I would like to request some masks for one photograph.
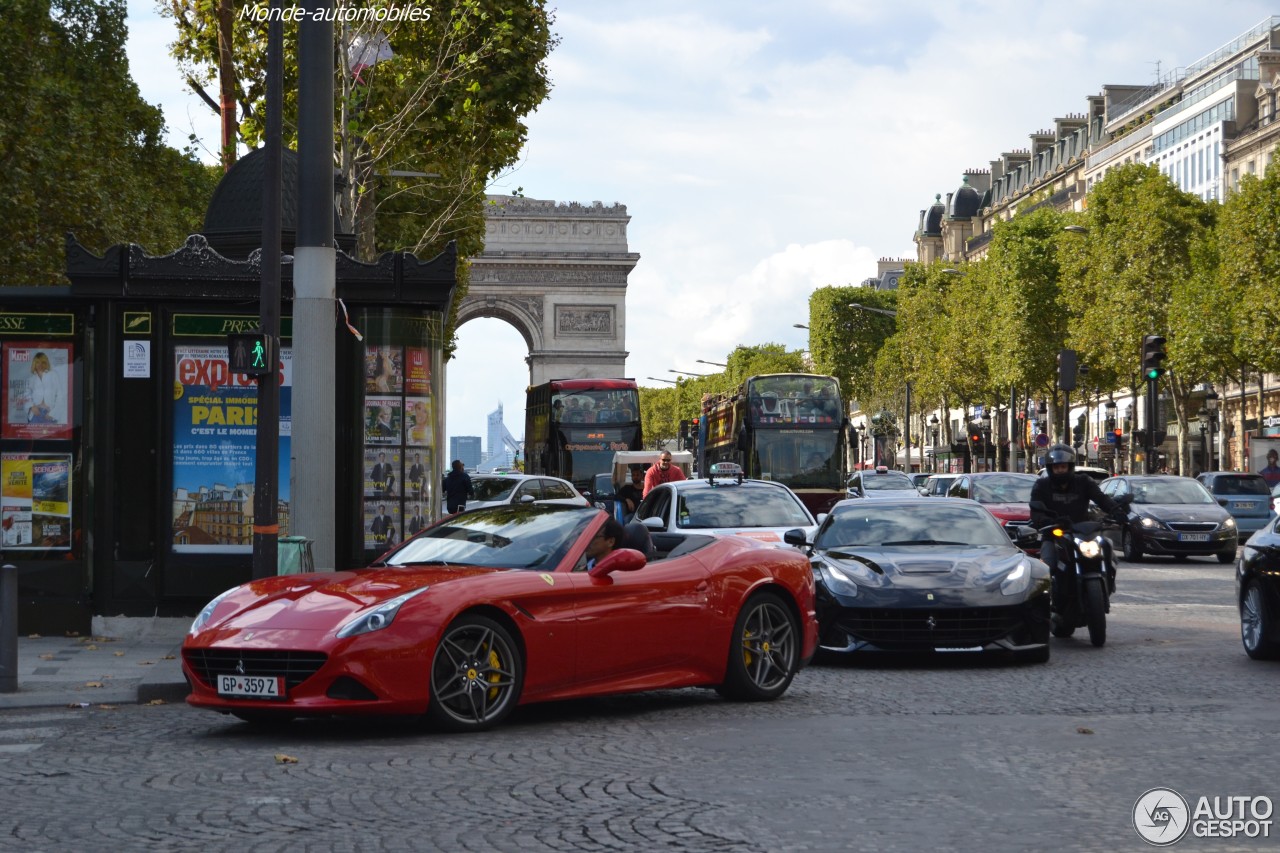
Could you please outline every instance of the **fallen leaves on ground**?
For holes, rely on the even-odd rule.
[[[85,650],[94,651],[98,650],[98,645],[92,644],[85,645],[84,648]]]
[[[176,655],[170,654],[163,656],[164,661],[165,660],[172,660],[176,659]]]
[[[297,764],[300,760],[295,757],[280,753],[275,755],[275,759],[278,764]]]
[[[39,655],[39,659],[44,660],[51,660],[55,659],[55,655],[51,653],[47,653]]]
[[[110,704],[100,704],[96,706],[98,710],[105,710],[109,711],[113,710],[117,710],[117,706]]]
[[[1095,732],[1090,728],[1081,726],[1076,729],[1077,733],[1087,735],[1091,735]]]
[[[166,700],[157,698],[149,701],[145,704],[154,706],[157,705],[163,705],[168,704]]]
[[[125,652],[121,651],[115,651],[117,652],[113,652],[113,655],[117,657],[121,657],[125,655]]]

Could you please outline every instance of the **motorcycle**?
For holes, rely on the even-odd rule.
[[[1051,631],[1054,637],[1070,638],[1078,627],[1086,627],[1093,647],[1102,647],[1106,641],[1106,615],[1110,609],[1110,597],[1115,591],[1116,572],[1114,552],[1111,543],[1102,533],[1105,521],[1072,522],[1065,519],[1039,529],[1041,535],[1054,541],[1055,565],[1050,566],[1052,582],[1051,603]],[[1127,509],[1127,501],[1119,501],[1122,511]]]

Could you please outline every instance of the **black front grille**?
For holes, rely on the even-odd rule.
[[[844,614],[839,621],[840,628],[855,638],[885,648],[904,647],[975,647],[985,645],[1010,634],[1027,618],[1023,607],[977,607],[950,609],[911,609],[861,608]]]
[[[184,658],[193,672],[207,685],[216,686],[218,676],[223,674],[236,675],[277,677],[284,678],[287,690],[295,688],[321,668],[328,658],[324,653],[274,650],[237,650],[212,648],[183,650]]]
[[[1169,522],[1169,526],[1172,530],[1184,532],[1212,532],[1218,528],[1217,522]]]

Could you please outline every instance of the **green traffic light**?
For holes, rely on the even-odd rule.
[[[1146,379],[1152,380],[1159,379],[1161,375],[1161,371],[1157,369],[1149,369],[1146,375]]]

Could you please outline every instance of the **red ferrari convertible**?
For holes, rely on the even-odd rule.
[[[771,700],[781,696],[817,648],[814,576],[805,555],[734,536],[658,534],[656,543],[642,525],[629,525],[622,545],[588,569],[585,551],[608,517],[601,509],[528,504],[476,510],[443,519],[362,570],[277,577],[250,582],[219,595],[200,612],[182,646],[183,667],[192,689],[188,703],[256,722],[276,722],[300,715],[365,714],[422,714],[439,727],[458,731],[481,730],[501,722],[521,703],[693,686],[712,687],[733,700]]]

